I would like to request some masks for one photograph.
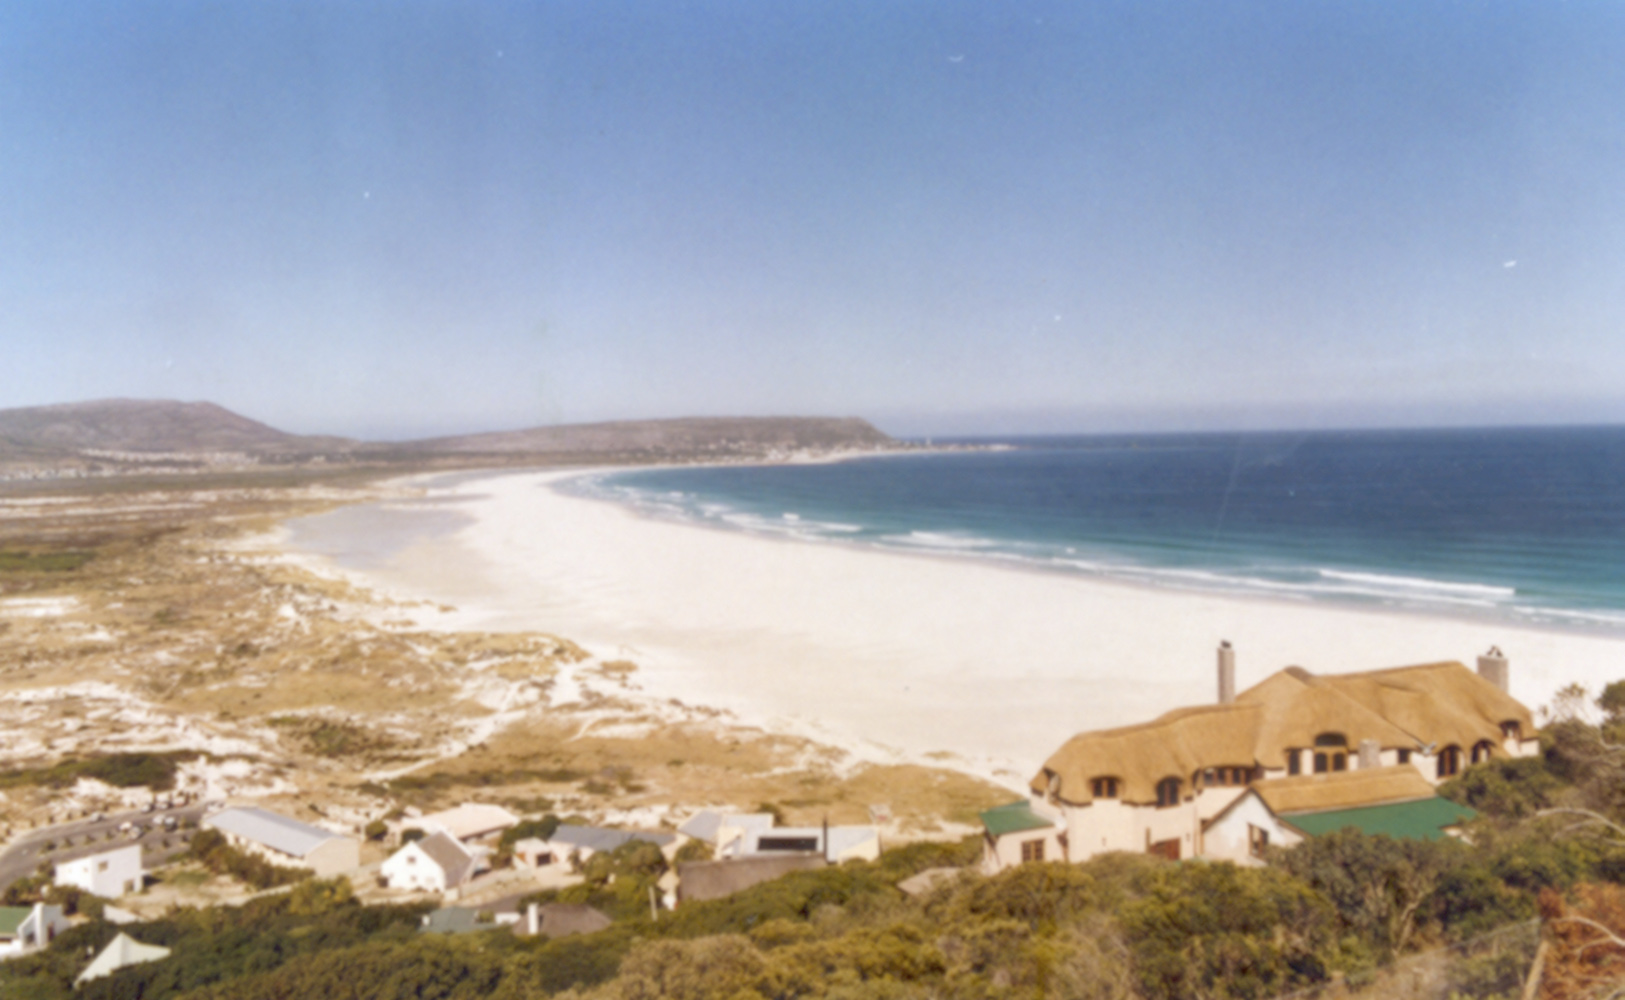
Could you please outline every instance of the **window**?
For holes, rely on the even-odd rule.
[[[1440,751],[1436,761],[1436,776],[1440,779],[1453,776],[1460,771],[1461,763],[1461,752],[1458,746],[1449,746]]]
[[[1180,800],[1181,783],[1180,779],[1172,777],[1161,780],[1156,787],[1157,797],[1157,808],[1164,808],[1178,805]]]
[[[1314,741],[1317,749],[1314,755],[1314,773],[1325,773],[1333,771],[1343,771],[1347,769],[1347,739],[1342,733],[1324,733],[1317,736]]]
[[[819,850],[818,837],[759,837],[756,848],[760,851],[781,851],[814,852]]]
[[[1410,763],[1411,751],[1408,749],[1399,749],[1397,752],[1397,759],[1399,764],[1406,764]]]
[[[1021,862],[1040,862],[1044,860],[1045,854],[1045,841],[1040,839],[1021,842]]]
[[[1249,823],[1248,830],[1249,854],[1253,857],[1262,858],[1266,854],[1269,844],[1269,831]]]
[[[108,870],[109,866],[109,861],[105,860],[102,860],[97,863],[97,872],[104,872]]]
[[[1211,787],[1224,787],[1243,786],[1250,783],[1252,768],[1227,766],[1207,769],[1202,773],[1202,784]]]
[[[1091,793],[1094,798],[1107,799],[1114,799],[1118,797],[1118,779],[1114,777],[1098,777],[1091,780]]]
[[[1508,720],[1501,723],[1500,727],[1503,739],[1521,739],[1521,726],[1519,722],[1515,720]]]
[[[1476,764],[1490,760],[1493,750],[1493,745],[1488,741],[1481,741],[1473,746],[1471,757],[1471,763]]]
[[[1301,752],[1296,748],[1287,749],[1288,775],[1297,775],[1301,773]]]
[[[1343,771],[1347,769],[1347,755],[1343,752],[1329,752],[1317,751],[1314,755],[1314,773],[1326,773],[1330,771]]]

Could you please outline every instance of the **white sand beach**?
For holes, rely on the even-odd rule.
[[[1625,675],[1625,640],[1468,621],[1152,589],[951,559],[766,538],[647,518],[613,504],[559,494],[550,485],[570,473],[546,472],[470,478],[432,490],[472,522],[448,535],[415,544],[364,577],[383,591],[453,605],[458,611],[423,617],[441,628],[542,630],[570,638],[603,657],[636,661],[639,683],[653,696],[729,709],[745,720],[850,746],[870,743],[908,757],[946,751],[970,769],[1020,781],[1074,731],[1139,722],[1172,708],[1215,698],[1214,648],[1224,638],[1238,647],[1238,682],[1244,687],[1289,664],[1336,672],[1454,659],[1468,663],[1493,644],[1511,657],[1513,694],[1536,708],[1571,681],[1599,687]]]

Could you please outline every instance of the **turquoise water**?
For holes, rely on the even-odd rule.
[[[1504,430],[1038,438],[977,442],[984,450],[899,455],[824,465],[674,468],[594,475],[568,484],[572,491],[634,505],[647,513],[818,544],[849,544],[939,554],[1162,586],[1364,606],[1398,607],[1581,629],[1625,630],[1625,427]]]

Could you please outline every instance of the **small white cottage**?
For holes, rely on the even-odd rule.
[[[436,892],[442,892],[459,887],[471,878],[476,868],[476,857],[454,838],[443,832],[437,832],[429,836],[406,844],[383,862],[380,872],[389,888]]]

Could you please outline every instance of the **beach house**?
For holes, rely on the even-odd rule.
[[[36,903],[31,906],[0,906],[0,961],[46,948],[67,925],[62,907],[43,903]]]
[[[478,803],[466,803],[447,810],[422,816],[412,824],[427,832],[440,831],[466,845],[475,843],[494,842],[501,834],[519,823],[521,818],[501,806]]]
[[[1143,851],[1174,859],[1204,856],[1254,864],[1267,848],[1344,826],[1425,836],[1445,835],[1471,813],[1437,798],[1432,790],[1474,762],[1536,754],[1539,745],[1531,712],[1508,694],[1509,662],[1497,648],[1479,658],[1477,673],[1455,661],[1336,675],[1319,675],[1291,666],[1238,694],[1235,690],[1235,651],[1225,642],[1218,651],[1218,704],[1177,709],[1145,724],[1078,734],[1058,748],[1031,781],[1029,798],[984,813],[984,870],[992,872],[1027,861],[1082,860],[1107,851]]]
[[[118,970],[132,965],[163,960],[171,955],[171,949],[161,946],[142,944],[120,931],[113,939],[75,979],[74,985],[78,987],[89,981],[106,977]]]
[[[832,826],[826,823],[817,827],[777,827],[775,817],[768,813],[739,814],[704,810],[677,828],[682,835],[711,844],[715,859],[745,858],[771,854],[806,853],[821,855],[831,864],[849,860],[877,860],[881,849],[879,830],[871,826]]]
[[[142,848],[138,843],[86,855],[69,861],[58,862],[55,867],[54,881],[57,886],[75,886],[98,897],[113,899],[142,889],[145,874],[142,862]]]
[[[460,887],[476,873],[479,860],[476,855],[447,833],[438,830],[425,838],[407,843],[382,863],[379,873],[389,888],[436,892],[443,892]]]
[[[669,860],[675,849],[678,837],[671,834],[621,830],[609,828],[560,824],[551,836],[533,848],[534,867],[585,863],[595,853],[612,851],[630,842],[639,841],[655,844]]]

